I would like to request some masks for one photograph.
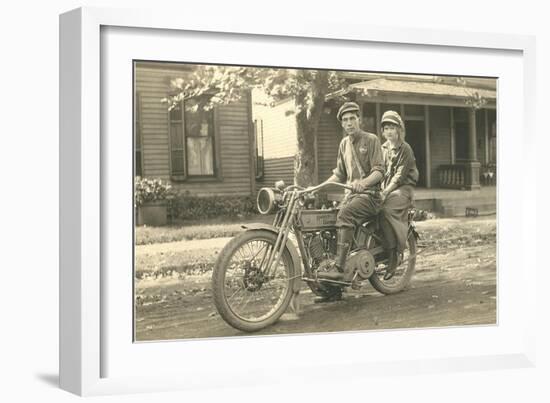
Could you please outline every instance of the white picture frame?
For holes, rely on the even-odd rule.
[[[300,371],[302,379],[321,381],[330,372],[338,378],[389,374],[528,367],[534,365],[535,313],[536,283],[524,281],[521,301],[511,301],[509,292],[513,276],[527,279],[537,277],[534,253],[518,258],[529,246],[528,233],[535,233],[535,209],[528,209],[527,192],[514,192],[512,185],[534,189],[534,176],[521,176],[510,166],[510,156],[515,151],[523,166],[534,148],[535,41],[531,36],[373,27],[356,24],[327,24],[321,21],[305,20],[301,24],[254,21],[241,22],[238,27],[229,19],[196,19],[159,11],[82,8],[60,15],[60,382],[62,388],[80,395],[126,393],[293,382],[294,374]],[[107,284],[109,261],[121,256],[115,251],[117,235],[104,230],[114,226],[110,207],[113,183],[120,178],[111,162],[113,147],[125,147],[111,142],[108,110],[102,102],[102,94],[111,90],[101,77],[106,62],[104,48],[116,46],[116,40],[101,35],[112,27],[171,33],[169,40],[179,40],[176,33],[193,33],[194,41],[203,34],[253,40],[260,45],[288,41],[296,44],[318,42],[322,46],[385,46],[413,52],[446,51],[480,54],[491,53],[509,55],[510,71],[507,77],[515,104],[506,99],[507,89],[499,86],[499,156],[499,176],[498,205],[500,211],[516,206],[515,216],[498,226],[499,320],[497,327],[459,328],[271,337],[260,337],[140,344],[138,350],[127,337],[121,342],[111,320],[115,313],[110,295],[116,282]],[[403,338],[405,333],[408,346],[421,346],[408,354],[383,357],[374,354],[353,354],[358,344],[373,340]],[[311,341],[326,348],[341,346],[341,352],[321,361],[300,353]],[[164,371],[130,371],[132,354],[164,365]],[[225,366],[215,360],[217,356],[234,361],[244,349],[251,352],[251,358],[237,365]],[[437,340],[461,340],[461,345],[450,347]],[[502,113],[515,105],[517,111],[512,120]],[[167,362],[169,354],[186,358],[177,363]],[[513,131],[521,139],[515,146],[509,143]],[[122,238],[131,228],[118,227],[118,233]],[[265,360],[257,354],[264,349],[271,351]],[[131,79],[131,69],[118,65]],[[129,359],[128,367],[114,364]],[[312,367],[328,369],[322,372],[310,371]],[[505,248],[516,240],[515,250]],[[260,52],[258,64],[266,63]],[[134,281],[127,270],[128,284]]]

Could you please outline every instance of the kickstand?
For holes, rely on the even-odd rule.
[[[300,292],[301,291],[295,291],[292,296],[291,298],[290,305],[289,305],[292,312],[298,315],[301,313]]]

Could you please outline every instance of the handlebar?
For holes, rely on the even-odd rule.
[[[313,187],[306,188],[297,192],[300,195],[306,193],[310,193],[315,192],[325,187],[333,185],[349,190],[352,190],[352,186],[344,184],[337,182],[325,182]]]

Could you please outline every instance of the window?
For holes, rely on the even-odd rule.
[[[400,114],[401,116],[401,105],[399,104],[395,104],[381,103],[380,106],[380,112],[382,117],[383,113],[389,110],[392,110]]]
[[[489,157],[489,162],[496,165],[497,151],[497,138],[496,115],[496,111],[490,110],[488,113],[488,117],[490,124],[490,131],[489,136],[490,134]]]
[[[261,179],[264,175],[264,160],[263,137],[263,120],[257,118],[254,122],[254,131],[255,153],[255,162],[256,160],[255,169],[255,175],[256,179]]]
[[[404,105],[404,117],[402,117],[406,120],[424,120],[425,116],[425,110],[424,105]]]
[[[213,177],[215,174],[214,141],[214,114],[213,110],[205,110],[202,103],[198,100],[185,100],[170,111],[170,139],[171,161],[171,172],[173,179],[180,180],[191,177]]]
[[[141,98],[139,93],[136,93],[135,101],[134,122],[134,148],[135,152],[134,157],[134,172],[135,176],[142,176],[142,153],[141,134],[142,130],[141,125]]]
[[[368,132],[373,133],[377,133],[376,103],[365,102],[362,106],[362,121],[363,129]]]
[[[466,108],[453,108],[454,121],[455,141],[455,156],[457,160],[468,160],[470,151],[469,148],[469,121],[468,112]]]

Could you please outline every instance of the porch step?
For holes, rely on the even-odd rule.
[[[481,189],[473,191],[439,189],[419,189],[416,194],[415,203],[416,208],[427,210],[435,213],[440,216],[447,217],[465,216],[467,208],[472,213],[480,215],[496,214],[496,187],[485,187]]]
[[[482,215],[496,214],[496,202],[491,203],[471,203],[468,205],[460,205],[454,204],[443,205],[440,210],[439,214],[444,217],[455,217],[471,215],[473,216]]]
[[[466,216],[467,212],[467,208],[473,215],[479,215],[496,214],[496,201],[491,202],[489,201],[476,200],[456,201],[433,199],[415,200],[414,206],[418,209],[435,212],[438,216],[447,217],[451,217]]]
[[[414,207],[418,209],[434,212],[437,216],[446,217],[458,217],[466,215],[466,209],[474,209],[470,212],[477,212],[478,215],[496,214],[496,188],[492,187],[485,187],[480,190],[473,191],[440,189],[417,189],[415,196]],[[330,194],[329,200],[338,200],[337,195]]]

